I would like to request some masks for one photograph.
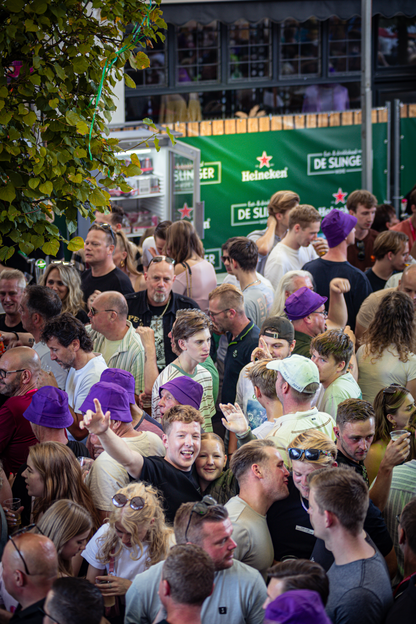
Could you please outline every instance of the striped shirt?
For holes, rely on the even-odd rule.
[[[205,432],[209,432],[213,431],[211,418],[215,413],[215,406],[213,396],[213,383],[211,374],[204,368],[201,365],[197,364],[194,374],[190,375],[186,373],[179,367],[172,363],[165,368],[160,374],[153,385],[152,398],[152,416],[159,422],[161,422],[161,416],[158,403],[160,399],[159,388],[167,382],[178,377],[186,375],[202,385],[204,391],[201,401],[199,411],[203,417],[205,422],[203,428]]]
[[[108,360],[107,365],[110,368],[118,368],[129,372],[135,377],[135,394],[138,395],[144,391],[144,377],[145,351],[141,340],[131,322],[127,320],[126,323],[129,328],[127,332],[115,351]],[[106,338],[99,332],[92,330],[91,325],[87,325],[86,329],[94,344],[94,351],[101,353],[104,349]]]

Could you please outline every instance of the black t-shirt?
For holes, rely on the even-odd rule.
[[[39,609],[43,609],[46,598],[45,598],[35,603],[24,609],[22,609],[21,604],[18,605],[9,622],[13,622],[23,624],[43,624],[44,615]]]
[[[393,543],[380,511],[370,499],[367,514],[364,523],[364,529],[370,539],[368,540],[371,545],[376,547],[385,558],[389,554],[393,547]],[[311,558],[312,560],[318,562],[327,572],[334,561],[332,553],[325,548],[325,544],[323,540],[317,539]]]
[[[76,318],[81,321],[84,325],[90,323],[90,320],[88,316],[86,311],[80,308],[76,315]]]
[[[233,341],[231,334],[227,332],[228,345],[224,363],[224,379],[227,383],[223,383],[221,397],[221,402],[225,404],[230,403],[234,403],[236,395],[236,388],[239,375],[243,367],[250,362],[252,352],[258,345],[260,329],[251,321]]]
[[[23,327],[22,323],[20,322],[16,325],[12,327],[10,327],[5,324],[5,320],[6,316],[5,314],[1,314],[0,317],[0,331],[4,331],[5,332],[9,331],[18,332],[25,332],[25,330]]]
[[[370,283],[373,290],[373,292],[384,289],[385,285],[386,285],[387,281],[379,277],[374,273],[373,269],[368,269],[365,273]]]
[[[155,487],[163,494],[166,520],[169,523],[173,523],[175,513],[182,503],[201,501],[202,497],[194,464],[190,471],[186,472],[179,470],[163,458],[155,456],[153,457],[143,457],[144,462],[140,478],[140,480],[151,483]]]
[[[309,559],[312,553],[316,540],[307,510],[303,508],[301,501],[301,495],[294,483],[291,475],[288,482],[289,498],[274,502],[267,513],[267,522],[274,548],[274,560],[280,561],[290,557]],[[308,506],[308,500],[302,499],[306,509]]]
[[[413,574],[409,580],[400,586],[393,605],[390,609],[385,620],[385,624],[414,624],[415,620],[416,604],[416,574]]]
[[[84,301],[86,302],[92,293],[96,290],[103,292],[110,291],[116,291],[121,293],[124,295],[134,293],[134,289],[128,276],[117,267],[105,275],[97,277],[93,277],[90,268],[81,274],[81,286],[84,296]]]

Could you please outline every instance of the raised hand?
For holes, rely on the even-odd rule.
[[[237,434],[241,434],[245,432],[249,429],[249,425],[247,420],[243,412],[240,407],[237,403],[233,404],[229,403],[227,404],[219,404],[219,406],[224,415],[224,418],[222,418],[222,423],[226,429],[232,432]]]
[[[351,289],[351,285],[348,279],[340,278],[335,278],[330,281],[329,287],[330,285],[330,291],[335,292],[333,293],[343,294],[349,292]]]
[[[111,415],[109,410],[104,414],[101,407],[100,403],[98,399],[94,399],[94,403],[96,411],[88,410],[79,424],[80,429],[87,429],[91,433],[99,436],[104,433],[109,429]]]
[[[264,359],[273,359],[273,357],[268,347],[268,346],[263,337],[260,337],[259,341],[260,345],[254,349],[251,355],[251,360],[252,362]]]

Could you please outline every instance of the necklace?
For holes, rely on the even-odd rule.
[[[301,504],[304,510],[308,513],[308,509],[305,505],[303,501],[303,498],[301,492],[299,492],[300,496],[300,498]]]
[[[260,283],[260,279],[256,279],[256,280],[249,284],[244,288],[243,288],[242,292],[243,292],[251,286],[256,284],[259,283]]]
[[[170,303],[171,297],[171,295],[170,294],[166,305],[163,311],[160,316],[155,319],[154,324],[154,329],[155,331],[159,331],[160,329],[160,324],[159,324],[165,313]]]

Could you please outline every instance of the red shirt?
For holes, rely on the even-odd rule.
[[[402,232],[408,236],[409,240],[409,249],[411,249],[416,239],[416,232],[411,220],[413,219],[411,217],[397,224],[391,228],[393,231],[397,231]]]
[[[35,445],[38,441],[34,435],[30,422],[24,418],[23,414],[31,403],[33,394],[38,390],[34,389],[21,396],[9,397],[0,410],[0,456],[6,476],[11,472],[16,473],[22,464],[26,462],[30,446]]]

